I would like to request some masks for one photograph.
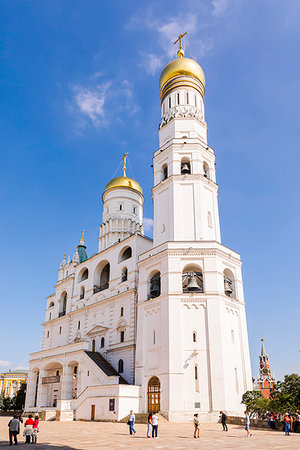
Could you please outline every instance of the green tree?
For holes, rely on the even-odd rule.
[[[292,374],[290,375],[285,375],[284,381],[279,381],[275,384],[273,389],[270,395],[270,409],[271,409],[278,413],[285,412],[286,410],[290,410],[293,412],[300,409],[300,376],[296,374]]]
[[[257,416],[261,417],[264,413],[267,408],[268,399],[265,399],[260,391],[256,391],[252,390],[254,391],[248,391],[243,394],[242,401],[241,403],[245,405],[250,417]]]
[[[11,398],[7,396],[8,397],[3,397],[3,405],[2,407],[4,411],[8,411],[12,409],[13,409],[13,403]]]
[[[23,409],[25,404],[26,388],[26,383],[22,383],[22,384],[19,390],[12,400],[14,410],[19,411]]]

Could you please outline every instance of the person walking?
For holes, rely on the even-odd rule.
[[[158,413],[154,413],[152,416],[152,438],[157,438],[158,436],[158,419],[159,421],[157,414]]]
[[[135,435],[136,433],[135,428],[134,430],[135,416],[132,409],[131,411],[130,409],[129,421],[128,419],[129,431],[130,435],[134,434]]]
[[[195,413],[194,416],[194,421],[193,419],[194,425],[194,438],[200,438],[200,424],[198,416],[198,413]]]
[[[251,437],[252,435],[252,433],[250,431],[250,419],[249,415],[247,411],[244,411],[245,417],[243,420],[245,424],[245,429],[247,434],[246,437]]]
[[[288,413],[286,413],[284,417],[285,429],[285,435],[290,435],[290,427],[291,421],[290,417]]]
[[[152,413],[149,413],[147,421],[147,438],[151,438],[152,424]]]
[[[23,434],[25,437],[25,444],[30,444],[30,438],[32,434],[33,430],[33,421],[31,413],[30,415],[29,413],[28,418],[25,423],[25,427],[23,433]]]
[[[222,411],[220,411],[220,416],[221,422],[223,429],[223,431],[228,431],[228,428],[226,423],[227,419],[227,415]]]
[[[17,415],[14,415],[13,417],[8,424],[9,430],[9,444],[10,446],[13,445],[13,438],[14,440],[14,444],[16,445],[18,444],[17,440],[17,436],[20,432],[20,422]]]
[[[37,443],[37,435],[39,431],[39,417],[40,416],[36,415],[33,422],[33,426],[32,439],[32,443],[35,444]]]

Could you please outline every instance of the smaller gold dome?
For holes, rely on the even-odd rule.
[[[107,184],[105,188],[104,193],[109,190],[113,188],[120,188],[120,187],[132,189],[138,192],[142,195],[143,195],[143,191],[141,187],[138,182],[133,179],[129,178],[125,176],[120,176],[122,177],[117,177],[113,179]]]
[[[200,65],[192,59],[179,56],[180,57],[172,61],[166,65],[161,74],[159,84],[160,90],[164,84],[172,78],[176,76],[182,75],[186,75],[196,77],[202,84],[205,88],[205,76],[203,71]]]

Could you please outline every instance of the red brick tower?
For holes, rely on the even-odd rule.
[[[258,378],[257,382],[259,386],[263,396],[269,398],[271,389],[272,389],[275,383],[275,379],[270,370],[269,359],[267,354],[266,353],[263,341],[265,339],[261,339],[262,343],[261,350],[261,354],[259,358],[260,362],[259,378]]]

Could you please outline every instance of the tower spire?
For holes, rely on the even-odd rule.
[[[264,345],[264,340],[262,337],[261,342],[262,342],[261,349],[261,356],[264,357],[262,356],[267,356]]]
[[[122,157],[123,161],[123,177],[126,177],[126,161],[128,154],[129,153],[124,153],[124,156]]]

